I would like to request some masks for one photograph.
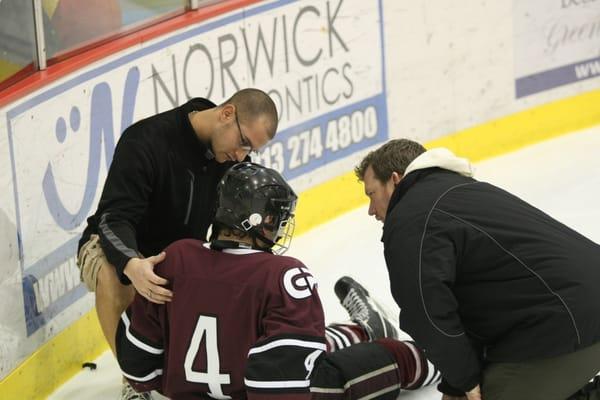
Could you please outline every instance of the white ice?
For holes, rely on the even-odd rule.
[[[600,243],[600,129],[600,125],[593,128],[569,134],[476,164],[476,178],[494,184],[510,191],[595,241]],[[389,292],[389,285],[382,252],[380,223],[369,217],[365,206],[348,213],[295,239],[288,254],[300,259],[309,267],[319,282],[319,289],[328,322],[337,322],[347,320],[347,315],[335,296],[333,286],[337,279],[344,275],[352,276],[364,285],[392,316],[397,316],[398,310]],[[110,353],[106,352],[95,361],[98,367],[95,371],[82,371],[50,396],[51,400],[74,399],[102,400],[118,398],[121,379],[117,364]],[[432,387],[401,394],[399,399],[414,400],[440,399],[441,395]],[[330,201],[345,201],[342,197]]]

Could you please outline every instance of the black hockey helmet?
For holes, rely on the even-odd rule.
[[[290,244],[294,226],[293,218],[297,199],[297,195],[280,174],[276,171],[251,162],[245,162],[234,165],[224,175],[217,188],[217,208],[215,218],[216,222],[226,227],[247,233],[252,237],[255,247],[259,247],[256,242],[258,238],[277,254],[281,254],[286,251]],[[266,237],[264,231],[273,232]]]

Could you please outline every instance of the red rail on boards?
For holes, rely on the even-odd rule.
[[[218,3],[195,10],[190,10],[180,15],[156,24],[114,39],[110,39],[93,44],[70,53],[64,60],[54,63],[45,70],[36,72],[18,81],[0,92],[0,107],[12,102],[60,78],[101,59],[123,50],[145,42],[160,36],[245,6],[260,2],[262,0],[225,0]]]

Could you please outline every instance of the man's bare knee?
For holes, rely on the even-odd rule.
[[[124,310],[132,301],[136,291],[132,285],[123,285],[118,278],[115,268],[111,265],[104,265],[98,272],[96,292],[97,301],[100,301],[113,304],[117,307]]]

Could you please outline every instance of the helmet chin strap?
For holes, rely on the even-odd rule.
[[[256,227],[252,227],[248,232],[252,238],[253,246],[253,248],[261,250],[266,251],[272,252],[271,248],[276,244],[271,240],[262,235]],[[261,246],[257,243],[257,239],[259,239],[267,245],[265,247]]]

